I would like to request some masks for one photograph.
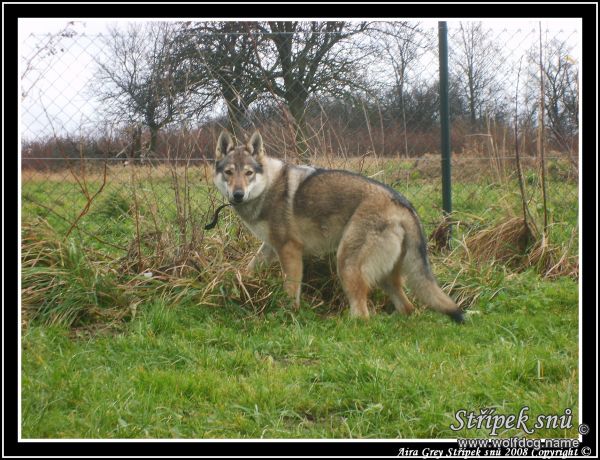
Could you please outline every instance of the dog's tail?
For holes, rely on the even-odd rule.
[[[428,258],[425,238],[419,222],[415,221],[418,237],[417,239],[412,238],[407,241],[406,249],[406,253],[402,262],[402,274],[406,276],[407,283],[416,297],[423,303],[437,311],[448,315],[453,320],[458,323],[464,323],[464,315],[462,311],[451,298],[442,291],[437,282],[431,270]]]

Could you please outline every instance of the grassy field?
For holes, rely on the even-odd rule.
[[[500,183],[491,175],[477,180],[457,176],[454,190],[456,215],[453,250],[432,254],[433,269],[444,288],[468,311],[466,324],[458,327],[440,314],[421,310],[409,318],[387,313],[386,298],[377,293],[370,306],[376,313],[367,323],[349,318],[339,286],[325,264],[309,265],[302,310],[294,312],[283,294],[277,266],[249,278],[239,272],[258,245],[227,211],[214,232],[200,232],[218,201],[201,170],[190,176],[190,191],[166,173],[152,178],[139,174],[135,181],[123,171],[112,177],[68,238],[63,237],[88,201],[69,172],[23,177],[22,285],[23,307],[22,360],[22,434],[24,438],[427,438],[488,437],[489,429],[450,430],[456,411],[494,408],[498,414],[515,414],[528,405],[531,425],[538,414],[563,414],[567,408],[578,418],[578,276],[543,276],[538,267],[478,259],[466,242],[472,233],[495,224],[503,216],[519,214],[518,186],[512,177]],[[577,255],[577,182],[557,179],[550,189],[550,240],[567,259]],[[432,186],[426,170],[382,166],[369,171],[404,192],[421,213],[428,235],[435,226],[439,186]],[[569,429],[547,427],[535,431],[530,437],[576,437],[576,427]],[[90,196],[101,186],[101,173],[87,179]],[[539,224],[538,195],[529,204]],[[499,433],[504,437],[524,434],[513,428]],[[533,188],[537,179],[530,174],[528,185]]]

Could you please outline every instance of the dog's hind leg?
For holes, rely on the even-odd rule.
[[[369,313],[367,305],[367,301],[370,290],[370,286],[362,274],[359,267],[355,266],[352,260],[338,259],[338,271],[344,291],[350,303],[350,316],[357,317],[365,319],[369,319]]]
[[[385,279],[392,272],[394,265],[400,254],[401,248],[401,231],[398,226],[388,221],[373,219],[367,220],[358,213],[355,221],[348,224],[338,248],[337,256],[338,270],[342,285],[350,303],[350,314],[355,317],[368,318],[367,298],[372,286]]]

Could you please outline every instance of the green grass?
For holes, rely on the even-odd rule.
[[[151,437],[238,438],[374,438],[487,437],[486,430],[450,431],[455,411],[494,407],[498,413],[517,414],[522,406],[529,406],[532,418],[540,414],[560,414],[571,407],[577,420],[578,376],[577,284],[569,279],[543,283],[531,272],[514,276],[492,301],[482,301],[473,306],[465,326],[457,326],[441,315],[425,311],[409,318],[380,312],[367,323],[305,307],[298,314],[285,307],[272,307],[259,316],[237,306],[211,308],[184,301],[173,305],[161,297],[140,306],[140,314],[118,333],[76,339],[63,327],[32,326],[24,333],[22,381],[23,432],[25,438]],[[536,430],[535,437],[577,436],[576,428]],[[502,436],[518,435],[511,429]]]
[[[137,196],[142,227],[153,227],[152,215],[161,222],[174,225],[177,219],[176,196],[170,176],[165,172],[138,172],[136,187],[132,188],[129,173],[116,167],[110,173],[104,190],[92,204],[87,214],[81,218],[79,225],[81,229],[120,246],[126,246],[135,230],[134,215],[134,196]],[[463,178],[456,178],[453,183],[453,209],[458,219],[467,223],[493,222],[508,212],[521,215],[521,202],[518,183],[513,173],[506,183],[500,183],[484,164],[477,174]],[[23,181],[23,216],[33,215],[45,217],[56,230],[65,233],[87,203],[78,185],[67,172],[58,178]],[[391,184],[409,199],[416,208],[428,235],[441,220],[441,185],[438,174],[432,177],[428,175],[414,179],[403,177],[397,178],[393,171],[399,167],[398,163],[390,161],[386,165],[385,174],[375,178]],[[574,180],[550,174],[548,180],[548,210],[550,221],[554,223],[550,228],[550,239],[558,244],[567,244],[578,218],[578,184]],[[210,180],[203,176],[204,168],[191,168],[189,195],[194,223],[201,226],[211,220],[213,207],[211,201],[220,204],[223,200],[216,195]],[[539,222],[543,213],[541,189],[536,170],[527,170],[525,175],[529,209]],[[115,250],[84,233],[78,233],[85,243],[114,255],[119,255]],[[86,181],[91,194],[100,188],[103,179],[98,172]],[[70,222],[65,221],[46,208],[40,207],[40,203],[55,210]],[[368,176],[379,169],[372,166],[364,171]],[[400,164],[400,169],[413,166],[413,161]],[[558,167],[554,162],[552,170],[568,170],[567,166]],[[180,176],[179,183],[181,201],[183,180]]]
[[[126,254],[93,238],[91,234],[128,248],[136,232],[130,189],[124,184],[111,183],[81,220],[79,228],[66,241],[62,237],[70,225],[39,203],[73,219],[87,203],[73,183],[28,181],[23,184],[24,259],[22,279],[29,303],[22,338],[22,434],[24,438],[427,438],[488,437],[489,429],[450,430],[456,412],[462,409],[478,413],[481,408],[494,408],[498,414],[516,414],[527,405],[532,425],[536,415],[563,414],[568,407],[578,419],[578,284],[568,276],[547,281],[532,269],[514,272],[503,265],[466,259],[457,252],[448,261],[443,254],[432,258],[433,271],[454,297],[470,307],[466,324],[459,326],[440,314],[420,310],[410,317],[386,314],[380,307],[368,322],[354,320],[343,310],[317,300],[319,292],[306,288],[302,310],[294,313],[281,291],[281,278],[277,268],[244,282],[258,305],[246,302],[235,273],[245,255],[257,246],[228,213],[201,244],[198,271],[189,277],[145,280],[140,274],[123,270],[121,260]],[[513,189],[490,184],[459,183],[454,186],[459,219],[477,227],[488,224],[508,208],[518,213],[519,201],[510,199]],[[173,193],[167,180],[138,184],[141,230],[154,229],[153,217],[168,227],[177,227]],[[562,184],[570,191],[553,209],[552,240],[567,246],[576,222],[577,184]],[[437,189],[426,180],[398,187],[416,206],[425,221],[436,216]],[[196,216],[210,218],[207,184],[198,184],[191,192]],[[576,437],[577,427],[569,429],[538,429],[531,437]],[[205,294],[215,266],[225,266],[220,283]],[[504,437],[524,434],[514,429],[499,433]],[[331,290],[325,274],[323,292]],[[159,197],[166,204],[156,209]],[[92,191],[100,183],[89,181]]]

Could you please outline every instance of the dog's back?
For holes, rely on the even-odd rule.
[[[378,225],[382,225],[383,218],[388,218],[398,213],[414,213],[414,209],[406,199],[393,190],[378,182],[370,180],[363,176],[346,171],[338,170],[318,169],[304,178],[295,191],[292,210],[295,223],[302,238],[312,240],[307,242],[306,252],[318,255],[324,252],[337,250],[339,242],[348,223],[359,208],[362,214],[369,217],[360,221],[365,228],[372,227],[375,231]]]

